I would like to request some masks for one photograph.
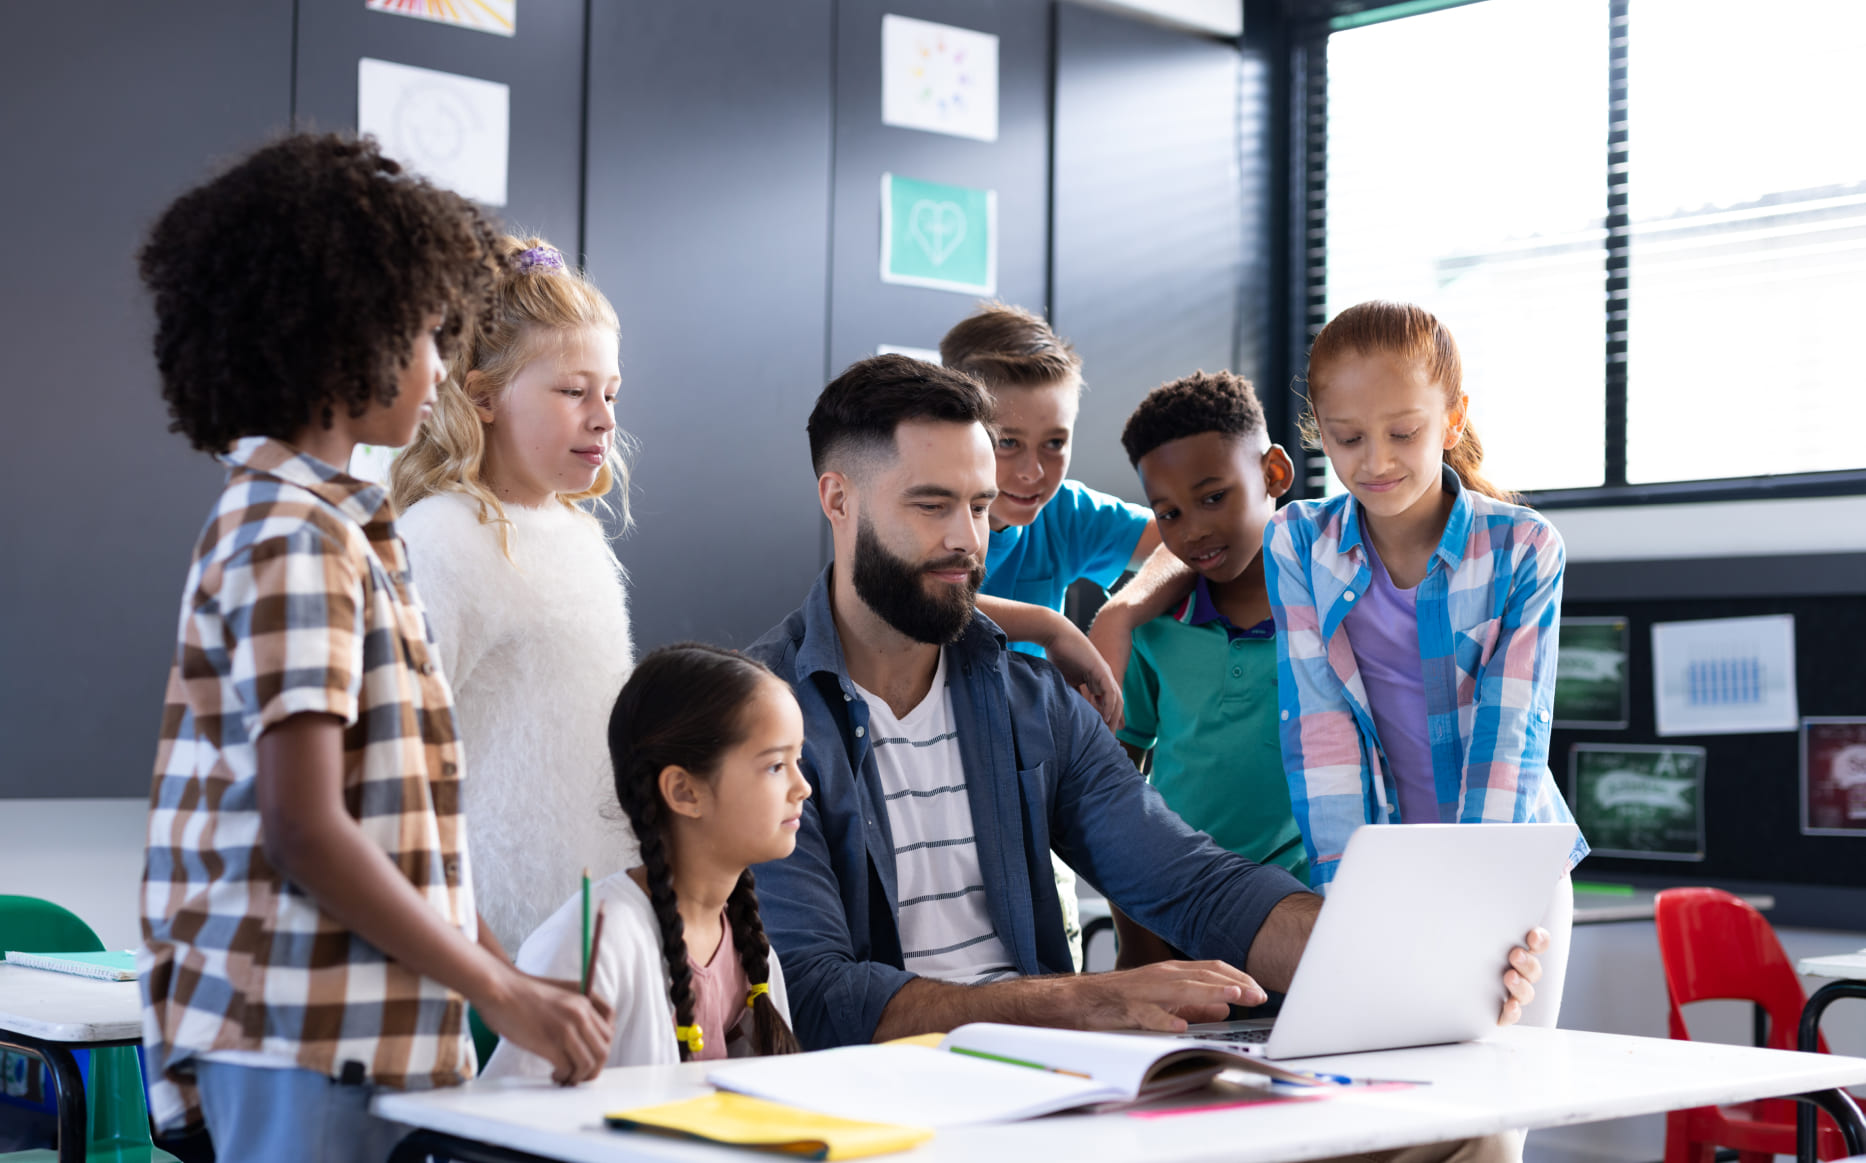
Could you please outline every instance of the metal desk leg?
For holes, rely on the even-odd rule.
[[[33,1054],[44,1062],[52,1076],[57,1120],[57,1146],[59,1163],[83,1163],[87,1153],[88,1119],[83,1078],[70,1047],[9,1031],[0,1031],[0,1046]]]
[[[1828,1112],[1840,1126],[1847,1143],[1849,1155],[1866,1153],[1866,1124],[1862,1124],[1859,1109],[1844,1091],[1836,1090],[1802,1097],[1803,1101],[1797,1109],[1797,1163],[1816,1163],[1818,1142],[1816,1105]],[[1812,1053],[1818,1048],[1820,1022],[1825,1009],[1833,1002],[1845,997],[1866,999],[1866,981],[1836,980],[1818,990],[1804,1006],[1798,1034],[1798,1050]],[[1851,1125],[1837,1112],[1850,1112]]]

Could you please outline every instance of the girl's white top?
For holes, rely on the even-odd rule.
[[[592,918],[600,903],[605,906],[600,948],[595,951],[591,994],[612,1004],[615,1012],[615,1032],[606,1066],[675,1064],[680,1059],[658,924],[649,898],[625,872],[612,875],[592,888]],[[524,944],[517,957],[517,967],[524,972],[561,980],[577,980],[581,971],[581,894],[575,894],[550,916]],[[479,1074],[483,1078],[519,1077],[549,1078],[553,1069],[546,1060],[503,1039]],[[771,1000],[788,1023],[790,1019],[787,992],[776,949],[771,950],[767,963]],[[733,1049],[741,1054],[750,1050],[749,1039],[739,1039]]]
[[[506,949],[516,948],[577,887],[586,866],[596,878],[640,863],[638,846],[616,800],[606,734],[611,708],[634,663],[622,570],[595,519],[555,503],[536,509],[508,505],[512,561],[502,554],[496,525],[479,523],[477,502],[459,493],[442,493],[422,499],[397,520],[454,696],[465,764],[464,797],[476,901],[486,923]]]

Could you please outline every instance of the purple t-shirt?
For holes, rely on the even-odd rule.
[[[1402,823],[1435,823],[1441,820],[1429,741],[1416,608],[1416,589],[1397,589],[1369,540],[1362,541],[1373,574],[1370,586],[1348,612],[1343,622],[1364,685],[1378,736],[1397,789]]]

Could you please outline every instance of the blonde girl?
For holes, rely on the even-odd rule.
[[[1289,504],[1275,515],[1265,535],[1266,582],[1278,631],[1280,741],[1295,814],[1309,851],[1312,885],[1325,891],[1352,830],[1369,823],[1573,821],[1547,765],[1564,552],[1555,528],[1483,477],[1481,445],[1469,422],[1457,344],[1440,320],[1414,305],[1370,301],[1342,312],[1320,332],[1311,350],[1305,435],[1327,455],[1346,495]],[[1564,876],[1543,923],[1552,937],[1537,995],[1523,1021],[1553,1026],[1560,1002],[1573,895]],[[1587,852],[1585,841],[1577,840],[1570,866]]]
[[[616,794],[641,842],[640,863],[597,884],[593,895],[604,916],[590,969],[591,995],[616,1002],[618,1016],[607,1064],[615,1067],[797,1051],[781,966],[764,933],[750,864],[785,858],[793,851],[809,786],[799,767],[804,739],[802,716],[789,687],[756,661],[715,647],[689,643],[657,649],[642,660],[616,702],[608,727]],[[550,977],[576,978],[582,959],[581,899],[573,896],[523,945],[517,965]],[[485,1076],[549,1077],[549,1062],[506,1040],[493,1055]]]
[[[460,730],[474,773],[465,788],[476,893],[486,922],[504,947],[515,947],[553,910],[587,867],[603,875],[635,862],[634,839],[616,818],[603,733],[608,711],[632,667],[632,642],[622,571],[591,508],[614,490],[625,525],[628,473],[613,409],[619,385],[617,316],[601,292],[544,240],[505,238],[506,271],[495,287],[489,318],[462,346],[429,419],[391,468],[392,495],[455,697]]]

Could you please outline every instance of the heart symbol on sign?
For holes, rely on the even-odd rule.
[[[966,234],[965,214],[957,203],[950,201],[919,200],[912,206],[909,217],[909,234],[935,266],[943,265],[963,242]]]

